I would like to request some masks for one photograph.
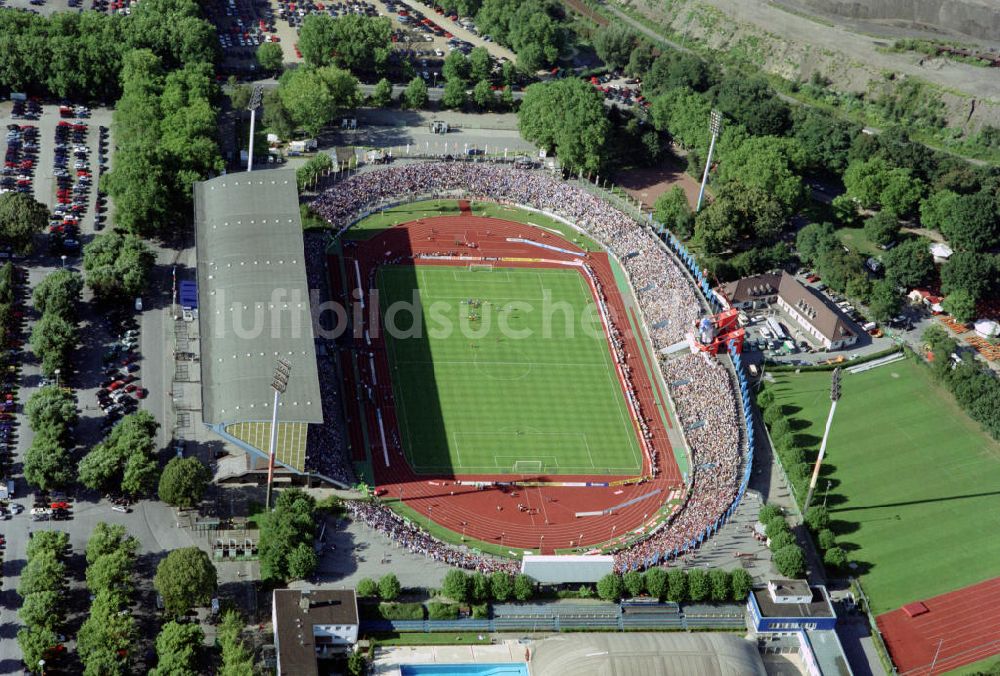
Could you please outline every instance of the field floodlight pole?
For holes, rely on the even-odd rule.
[[[841,369],[838,367],[833,370],[831,385],[831,406],[819,452],[814,467],[804,505],[803,511],[808,510],[814,492],[817,484],[820,468],[825,455],[828,438],[837,404],[841,394],[840,383]]]
[[[276,453],[278,414],[280,395],[286,391],[291,367],[290,363],[283,359],[279,358],[275,367],[271,386],[274,392],[269,451],[269,464],[265,511],[269,511],[272,507],[271,502]]]
[[[707,180],[715,145],[717,138],[721,131],[722,119],[721,111],[713,110],[710,117],[710,129],[711,135],[710,144],[704,170],[695,211],[700,211]]]
[[[252,171],[253,161],[253,152],[256,112],[260,108],[262,96],[262,87],[259,85],[255,85],[252,92],[248,106],[248,110],[251,112],[247,171]]]

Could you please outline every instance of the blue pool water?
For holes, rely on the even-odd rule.
[[[401,676],[529,676],[525,663],[509,663],[481,664],[469,663],[467,664],[435,664],[401,665]]]

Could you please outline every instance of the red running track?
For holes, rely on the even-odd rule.
[[[491,487],[484,489],[456,484],[455,479],[486,482],[537,479],[566,482],[607,482],[636,477],[586,476],[521,477],[510,475],[427,476],[414,474],[407,462],[399,442],[388,361],[382,336],[373,336],[370,348],[363,335],[353,338],[364,390],[382,409],[388,449],[382,449],[374,405],[365,407],[377,491],[388,499],[403,499],[404,503],[458,534],[515,548],[538,549],[548,553],[560,548],[585,547],[614,540],[631,540],[646,529],[673,490],[679,498],[684,487],[664,426],[656,408],[651,381],[640,356],[640,348],[632,329],[606,253],[587,253],[562,237],[528,225],[468,215],[423,219],[396,226],[365,242],[345,243],[344,254],[350,292],[356,291],[355,260],[365,288],[377,266],[416,254],[560,260],[570,261],[584,258],[603,287],[612,324],[621,331],[634,388],[657,455],[656,476],[652,479],[649,458],[644,460],[642,483],[603,487]],[[614,512],[592,517],[575,517],[576,512],[601,511],[654,492],[659,493]],[[574,268],[532,260],[506,261],[494,264],[509,267],[543,267]],[[414,264],[468,266],[469,261],[453,260],[417,260]],[[532,240],[572,252],[562,253],[520,242],[509,242],[506,238]],[[375,379],[367,355],[374,352]],[[365,323],[372,318],[372,308],[366,306]],[[518,504],[526,505],[530,511],[519,511]],[[335,272],[340,269],[334,261],[329,268]]]
[[[879,615],[876,621],[900,674],[925,675],[944,673],[1000,653],[1000,577],[922,601],[928,612],[911,617],[901,608]]]

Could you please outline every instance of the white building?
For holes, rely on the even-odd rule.
[[[338,655],[352,651],[358,639],[359,623],[355,590],[299,590],[281,589],[273,591],[272,618],[278,676],[313,676],[319,673],[317,660]]]

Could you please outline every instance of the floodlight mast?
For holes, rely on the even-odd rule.
[[[721,131],[722,119],[722,115],[720,111],[712,109],[710,117],[710,125],[711,139],[702,179],[695,211],[700,211],[701,206],[709,172],[714,148],[717,138]]]
[[[250,100],[248,105],[248,109],[251,113],[249,142],[248,149],[248,159],[247,172],[252,171],[253,165],[253,158],[256,111],[260,108],[262,97],[262,88],[259,84],[254,86]]]
[[[280,395],[286,391],[291,367],[290,363],[286,360],[279,358],[275,367],[271,386],[274,392],[269,451],[269,464],[265,511],[269,511],[272,507],[271,502],[276,453],[278,414]]]
[[[825,453],[828,438],[837,404],[841,394],[840,382],[841,370],[839,366],[832,371],[831,392],[830,397],[832,402],[820,448],[814,467],[810,482],[808,491],[804,505],[804,510],[808,510],[817,484],[820,469]]]

